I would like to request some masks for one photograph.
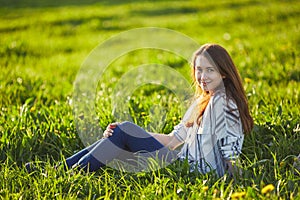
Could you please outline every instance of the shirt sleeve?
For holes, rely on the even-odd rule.
[[[215,110],[214,108],[215,114],[215,134],[217,135],[220,151],[222,156],[224,160],[234,160],[238,158],[241,153],[244,137],[242,126],[238,109],[236,104],[231,100],[226,100],[224,96],[215,98],[214,104]]]
[[[243,137],[241,135],[240,137],[226,136],[226,137],[221,139],[220,141],[221,145],[221,153],[224,159],[227,160],[236,160],[239,156],[241,153],[243,141]]]
[[[177,139],[182,142],[185,142],[187,136],[188,128],[185,124],[190,118],[197,106],[199,101],[199,99],[197,99],[191,104],[183,117],[182,121],[176,126],[175,125],[174,129],[171,134],[174,134]]]
[[[182,142],[184,142],[187,136],[187,129],[184,123],[182,121],[181,123],[175,126],[173,132],[172,130],[171,134],[174,134],[177,139]]]

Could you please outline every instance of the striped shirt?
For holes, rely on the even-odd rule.
[[[231,100],[227,100],[225,92],[219,91],[211,97],[201,120],[200,126],[196,123],[190,127],[186,127],[184,120],[174,128],[173,133],[176,137],[176,138],[184,143],[178,155],[181,160],[187,159],[191,167],[191,170],[198,169],[198,171],[204,174],[209,172],[215,170],[219,176],[224,175],[226,169],[225,162],[227,160],[233,160],[237,159],[241,152],[244,136],[238,109],[236,104]],[[189,116],[196,107],[198,102],[194,102],[187,112],[185,116]]]

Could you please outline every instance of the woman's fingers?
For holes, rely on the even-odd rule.
[[[104,139],[105,138],[109,138],[108,137],[112,136],[112,132],[110,132],[107,130],[105,130],[103,134]]]
[[[109,128],[107,128],[104,133],[105,138],[106,137],[108,137],[112,136],[113,132],[113,130]]]
[[[108,137],[112,136],[113,132],[113,129],[116,128],[119,123],[118,122],[114,122],[114,123],[109,124],[103,134],[104,139],[105,138],[109,138]]]
[[[112,129],[116,127],[119,123],[117,122],[116,122],[109,124],[109,126],[108,127]]]

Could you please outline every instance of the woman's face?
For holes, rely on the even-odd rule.
[[[201,55],[200,55],[196,57],[195,64],[195,78],[198,83],[202,89],[204,91],[208,91],[206,92],[212,93],[218,88],[222,86],[223,86],[223,82],[222,75],[220,74],[218,69],[211,63],[209,61],[205,56]]]

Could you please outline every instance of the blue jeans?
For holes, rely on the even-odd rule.
[[[169,159],[174,157],[174,153],[168,154],[172,151],[165,147],[153,137],[142,128],[130,122],[123,122],[117,126],[114,130],[113,135],[108,138],[101,139],[70,157],[66,159],[67,168],[71,168],[77,166],[81,169],[92,172],[104,166],[111,161],[115,159],[125,160],[130,158],[135,153],[142,153],[139,155],[148,155],[157,156],[161,159],[165,158],[170,154]]]

